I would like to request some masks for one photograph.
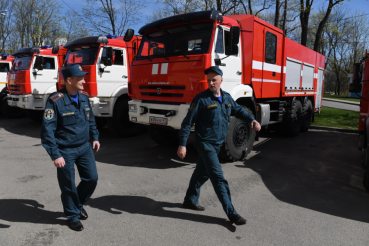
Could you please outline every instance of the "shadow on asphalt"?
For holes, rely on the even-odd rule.
[[[139,167],[144,168],[159,169],[176,168],[196,163],[198,156],[197,152],[192,143],[189,142],[187,148],[187,155],[184,161],[181,161],[176,154],[178,146],[161,146],[155,143],[149,136],[148,132],[144,131],[137,136],[128,138],[120,138],[114,135],[108,130],[108,129],[104,128],[100,130],[100,138],[101,148],[98,153],[95,154],[95,160],[104,164],[111,164],[121,166]],[[41,122],[35,122],[28,118],[24,118],[22,119],[0,119],[0,128],[3,128],[7,131],[17,135],[22,135],[34,138],[40,139],[41,126]]]
[[[36,200],[22,199],[0,199],[0,220],[4,221],[13,222],[33,223],[40,224],[53,224],[66,225],[66,221],[64,217],[64,213],[60,212],[55,212],[44,210],[44,205],[40,204]],[[0,228],[8,228],[11,226],[9,225],[0,224]],[[57,219],[61,217],[64,219]]]
[[[105,196],[96,198],[92,198],[88,201],[87,205],[104,211],[113,214],[121,214],[122,212],[126,212],[132,214],[139,214],[160,217],[172,218],[177,219],[185,220],[202,223],[210,224],[214,224],[222,226],[226,228],[231,232],[235,232],[236,228],[230,222],[220,218],[198,214],[186,213],[191,210],[183,209],[184,212],[172,211],[166,210],[166,208],[182,208],[182,203],[173,203],[156,201],[152,199],[146,197],[136,196],[115,196],[113,195],[109,196]]]
[[[298,206],[331,215],[353,220],[369,223],[369,215],[368,211],[369,201],[369,195],[362,186],[363,171],[360,166],[360,153],[357,149],[357,135],[344,133],[319,131],[310,131],[295,138],[285,138],[271,132],[264,136],[273,140],[253,147],[257,154],[237,167],[251,169],[260,175],[265,185],[274,196],[281,201]]]

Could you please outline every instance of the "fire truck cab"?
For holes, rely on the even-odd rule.
[[[237,103],[241,105],[265,127],[276,125],[289,136],[296,136],[301,131],[307,131],[315,113],[321,110],[323,79],[325,60],[324,56],[285,37],[282,30],[254,16],[244,15],[222,16],[219,11],[212,10],[172,16],[143,26],[139,31],[143,38],[136,58],[132,64],[129,86],[129,94],[132,100],[129,104],[131,122],[149,125],[149,133],[153,140],[160,144],[169,144],[178,143],[177,133],[194,97],[202,91],[208,88],[204,70],[211,66],[219,66],[223,71],[223,81],[221,88],[229,93]],[[242,160],[250,152],[257,136],[248,124],[231,116],[227,137],[223,145],[220,156],[227,160]]]
[[[129,70],[134,56],[135,56],[142,37],[134,36],[134,30],[129,29],[123,37],[117,37],[113,35],[84,37],[71,41],[64,46],[68,51],[63,65],[59,70],[59,74],[58,89],[61,89],[64,84],[64,79],[62,74],[62,70],[69,66],[76,64],[80,65],[84,71],[89,73],[85,77],[84,91],[88,93],[90,98],[89,100],[96,120],[100,127],[106,123],[111,131],[118,136],[124,137],[136,135],[142,128],[142,127],[129,121],[128,114],[128,102],[130,99],[128,96],[128,88],[127,84],[130,76]]]
[[[52,46],[47,45],[39,48],[22,48],[16,51],[13,55],[15,57],[12,69],[8,74],[8,106],[18,107],[26,110],[26,114],[32,119],[36,121],[41,121],[43,112],[45,108],[46,102],[50,94],[56,91],[57,74],[58,70],[63,61],[63,58],[66,52],[66,49],[58,49],[58,53],[52,50]]]

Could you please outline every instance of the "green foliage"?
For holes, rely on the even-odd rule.
[[[317,126],[322,126],[339,128],[350,129],[354,129],[354,130],[358,129],[359,121],[359,112],[338,109],[326,107],[323,107],[321,113],[317,114],[315,114],[314,119],[314,123],[311,124]]]

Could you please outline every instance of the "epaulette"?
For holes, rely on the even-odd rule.
[[[83,95],[84,95],[88,97],[90,95],[86,92],[82,91],[79,92]]]
[[[53,101],[54,102],[55,102],[60,99],[64,97],[63,93],[57,93],[53,95],[49,98]]]

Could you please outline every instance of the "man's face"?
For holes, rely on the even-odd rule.
[[[72,76],[67,78],[67,83],[69,87],[70,88],[74,90],[80,91],[78,90],[83,90],[84,88],[83,84],[85,83],[84,76]]]
[[[223,78],[218,74],[214,72],[209,72],[207,75],[207,81],[209,89],[214,93],[218,92],[220,91],[220,87],[223,80]]]

